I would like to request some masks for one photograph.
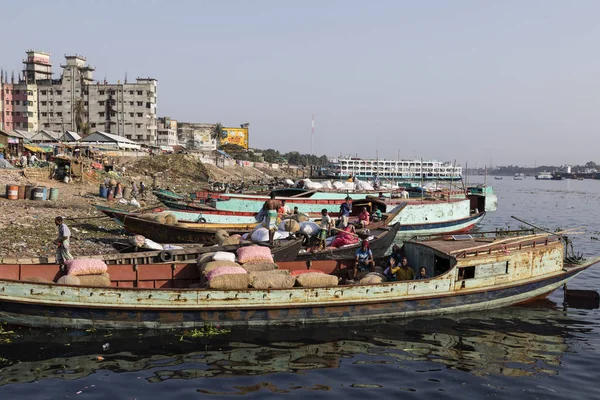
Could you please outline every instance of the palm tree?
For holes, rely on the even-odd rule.
[[[87,120],[88,118],[88,113],[85,107],[84,100],[81,98],[75,101],[74,108],[74,113],[77,130],[80,134],[81,133],[84,137],[90,134],[89,129],[90,131],[89,125]]]
[[[211,139],[216,141],[217,147],[219,147],[220,142],[223,128],[221,123],[216,123],[213,127],[213,128],[211,132]]]

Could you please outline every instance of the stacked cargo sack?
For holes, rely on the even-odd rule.
[[[57,284],[63,284],[96,287],[111,287],[111,282],[108,272],[108,268],[106,264],[103,260],[95,259],[74,259],[65,262],[67,269],[67,274],[58,279]]]
[[[250,278],[250,283],[253,288],[260,289],[282,289],[294,287],[295,278],[290,276],[288,270],[278,270],[278,266],[274,262],[270,248],[262,246],[247,246],[239,248],[236,252],[238,261],[249,274]]]
[[[197,262],[201,276],[201,281],[202,285],[210,289],[233,290],[239,290],[248,288],[250,283],[250,278],[247,272],[236,261],[235,254],[227,252],[220,251],[212,253],[207,253],[202,255],[198,258]]]

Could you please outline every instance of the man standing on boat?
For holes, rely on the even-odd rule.
[[[55,218],[55,224],[58,228],[58,238],[53,242],[57,245],[56,258],[56,262],[61,265],[62,265],[68,260],[74,259],[70,252],[70,238],[71,234],[69,229],[63,221],[63,217],[59,216]]]
[[[342,229],[347,227],[349,223],[349,219],[352,208],[351,197],[347,196],[344,203],[341,204],[340,209],[340,224],[339,224]]]
[[[273,244],[274,235],[277,228],[277,223],[278,215],[277,211],[281,206],[281,202],[275,199],[275,193],[270,193],[270,199],[266,201],[263,206],[263,211],[265,209],[266,215],[263,221],[263,226],[269,230],[269,243]]]

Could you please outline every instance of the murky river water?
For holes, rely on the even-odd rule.
[[[16,398],[177,399],[242,395],[246,397],[283,396],[319,398],[333,396],[356,398],[394,397],[433,398],[566,399],[600,399],[597,381],[600,362],[599,311],[563,307],[563,293],[559,290],[546,299],[526,306],[439,318],[427,318],[376,324],[251,330],[234,329],[231,333],[206,339],[182,339],[177,332],[133,334],[96,332],[21,330],[11,343],[0,345],[0,399]],[[590,255],[600,254],[600,213],[600,181],[535,181],[531,177],[519,182],[507,176],[502,180],[489,180],[499,197],[499,210],[487,216],[480,229],[517,228],[523,224],[509,217],[513,215],[549,229],[583,227],[580,235],[573,235],[575,250]],[[568,284],[571,289],[598,289],[600,266],[585,272]]]

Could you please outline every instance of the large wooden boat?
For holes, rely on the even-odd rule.
[[[600,261],[600,256],[587,260],[563,258],[563,243],[553,235],[532,235],[523,237],[439,238],[424,242],[411,241],[404,244],[404,253],[412,267],[425,266],[431,279],[391,282],[368,285],[342,285],[314,288],[220,290],[206,289],[188,289],[190,285],[199,281],[197,266],[188,264],[109,265],[112,287],[104,288],[29,282],[30,277],[56,279],[61,273],[57,265],[3,265],[0,269],[0,322],[39,327],[134,329],[158,329],[189,328],[213,324],[224,326],[364,321],[484,310],[518,304],[546,296],[592,265]],[[290,270],[317,270],[332,274],[344,273],[343,268],[351,265],[349,260],[280,262],[278,268]]]
[[[243,241],[238,245],[214,246],[201,247],[197,246],[171,250],[143,250],[136,248],[132,252],[95,255],[75,258],[87,258],[100,259],[109,265],[113,264],[122,265],[134,265],[168,263],[175,263],[194,262],[201,255],[208,252],[225,251],[232,252],[243,246],[255,245],[256,244],[270,248],[275,261],[292,261],[296,259],[299,251],[302,247],[303,239],[299,239],[281,240],[272,245],[265,243],[255,243],[248,241]],[[3,264],[56,264],[56,259],[52,256],[47,257],[0,257],[0,269]]]

